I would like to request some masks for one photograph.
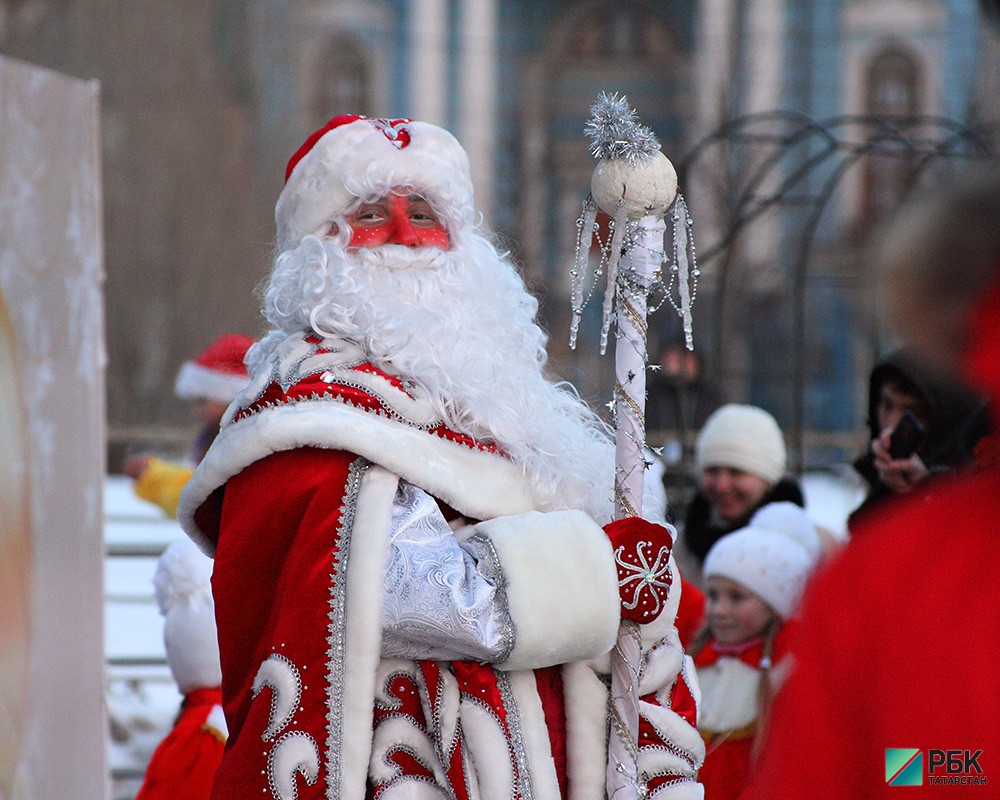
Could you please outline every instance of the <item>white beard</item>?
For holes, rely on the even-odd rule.
[[[378,367],[421,384],[437,412],[450,428],[481,441],[493,442],[522,467],[544,508],[583,508],[602,524],[612,517],[613,446],[608,428],[586,405],[569,384],[549,381],[544,374],[546,336],[534,321],[538,306],[512,265],[480,233],[462,232],[453,237],[453,250],[391,246],[346,252],[337,240],[306,237],[298,248],[279,255],[265,296],[264,313],[275,328],[248,356],[251,369],[264,361],[276,345],[290,333],[311,329],[322,335],[343,337],[360,345]]]

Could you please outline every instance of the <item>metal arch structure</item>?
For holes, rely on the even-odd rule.
[[[676,165],[682,186],[705,188],[701,174],[712,165],[724,164],[733,172],[743,171],[727,188],[723,218],[715,241],[698,243],[700,268],[714,271],[715,279],[712,341],[719,364],[725,348],[733,266],[741,234],[751,224],[768,214],[795,211],[801,217],[797,225],[783,225],[782,241],[787,252],[793,254],[785,268],[790,288],[792,341],[795,358],[792,367],[792,420],[788,432],[792,465],[799,470],[805,463],[804,441],[806,376],[805,349],[807,341],[806,290],[821,221],[849,169],[869,157],[899,161],[906,178],[896,199],[899,203],[932,174],[951,171],[971,161],[996,159],[1000,123],[969,125],[942,117],[924,116],[889,118],[864,115],[841,115],[818,121],[798,112],[774,111],[736,117],[696,143]],[[848,241],[847,229],[838,234]]]

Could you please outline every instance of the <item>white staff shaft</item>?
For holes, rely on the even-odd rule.
[[[648,290],[662,264],[665,223],[662,218],[646,217],[639,221],[638,235],[622,258],[620,288],[617,296],[616,373],[616,473],[615,486],[616,518],[641,515],[645,466],[644,418],[647,356],[646,347],[647,328],[646,319]],[[636,624],[627,621],[622,623],[612,661],[612,727],[609,742],[607,788],[609,800],[635,800],[639,797],[638,750],[638,686],[642,661],[641,644]]]

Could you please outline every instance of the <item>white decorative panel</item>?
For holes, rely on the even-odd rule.
[[[105,447],[101,220],[97,85],[0,57],[0,309],[7,322],[0,326],[0,348],[12,363],[0,376],[0,433],[3,437],[1,479],[15,494],[2,499],[18,512],[0,515],[0,561],[8,566],[1,589],[3,606],[24,609],[13,626],[6,620],[1,659],[0,796],[36,800],[107,797],[106,728],[104,708],[102,491]]]

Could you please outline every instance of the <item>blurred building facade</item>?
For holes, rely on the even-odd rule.
[[[200,0],[104,2],[97,0],[0,0],[0,52],[102,82],[110,428],[115,441],[158,436],[185,423],[184,409],[170,392],[177,366],[223,329],[262,333],[254,290],[268,272],[273,232],[271,216],[287,157],[313,129],[337,112],[424,119],[453,129],[471,156],[479,202],[489,226],[511,249],[543,303],[555,367],[598,402],[609,386],[610,359],[598,359],[592,318],[576,353],[568,352],[568,270],[580,207],[593,165],[581,130],[599,90],[624,92],[677,164],[704,138],[748,114],[781,109],[815,121],[850,115],[942,117],[968,127],[1000,120],[998,44],[976,0],[562,0]],[[807,353],[789,332],[790,264],[798,259],[791,231],[801,220],[786,205],[746,226],[733,248],[724,282],[719,258],[705,262],[694,328],[709,370],[733,398],[763,403],[786,425],[793,421],[795,384],[781,365],[809,363],[798,421],[811,430],[843,432],[863,427],[863,379],[882,335],[856,302],[869,288],[855,246],[872,222],[896,204],[906,178],[890,161],[867,158],[844,170],[811,239],[804,296]],[[723,239],[732,220],[733,187],[715,181],[752,168],[755,155],[743,144],[693,162],[685,177],[699,248]],[[677,325],[662,310],[652,326],[657,340],[676,337]],[[755,187],[757,192],[780,191],[781,169]],[[718,293],[726,293],[730,319],[720,324]]]

